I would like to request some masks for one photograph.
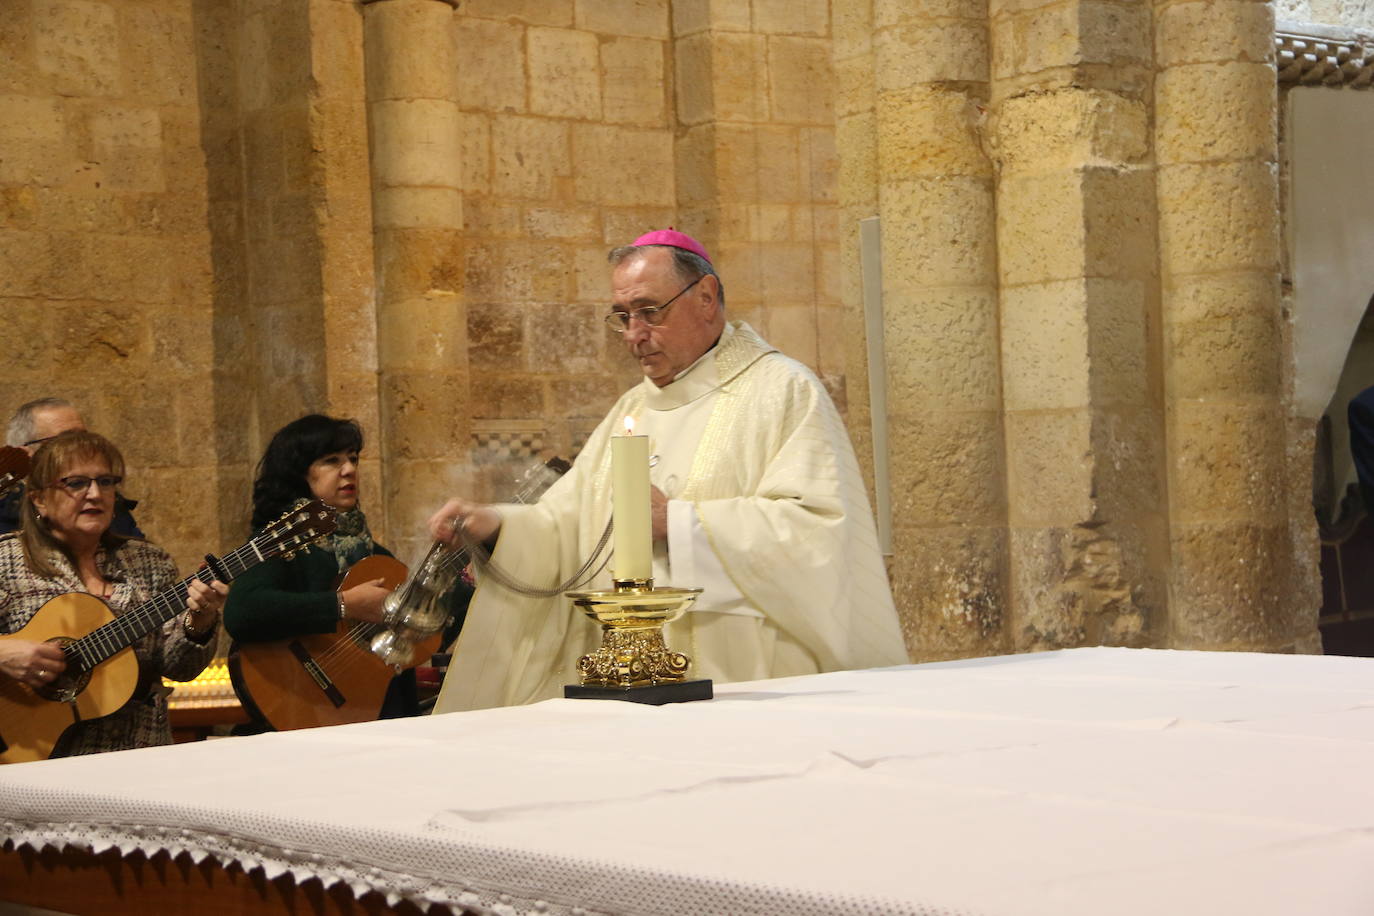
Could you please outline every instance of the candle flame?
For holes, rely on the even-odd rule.
[[[624,423],[625,435],[629,436],[634,434],[634,429],[635,423],[634,418],[630,416],[626,416],[624,419]]]

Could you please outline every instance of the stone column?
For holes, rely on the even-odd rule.
[[[1003,373],[1011,544],[1011,605],[1016,650],[1030,650],[1082,645],[1148,645],[1164,623],[1165,597],[1160,571],[1167,563],[1163,509],[1155,193],[1149,134],[1152,60],[1150,8],[1139,2],[993,0],[991,14],[993,41],[993,140],[1000,167],[997,198]]]
[[[364,47],[371,148],[381,425],[380,434],[388,543],[404,559],[412,559],[428,541],[422,522],[459,483],[455,469],[466,464],[469,437],[466,315],[462,297],[463,264],[459,110],[456,99],[457,75],[452,0],[364,0]]]
[[[846,374],[841,348],[822,348],[821,340],[838,338],[842,318],[836,286],[834,181],[835,159],[829,4],[824,0],[790,0],[786,3],[749,4],[683,0],[672,5],[678,130],[675,142],[677,207],[684,230],[699,236],[721,270],[731,316],[749,321],[774,346],[812,367],[835,392]]]
[[[836,90],[835,123],[838,164],[838,235],[840,251],[840,296],[843,308],[848,430],[872,499],[874,495],[874,458],[867,341],[864,312],[860,236],[860,221],[878,215],[878,171],[876,141],[876,89],[874,83],[872,0],[837,0],[832,7],[834,37],[833,50]],[[909,646],[914,632],[914,620],[902,617]]]
[[[982,9],[959,3],[912,4],[893,0],[843,0],[834,5],[840,100],[841,202],[844,224],[847,305],[858,308],[857,218],[881,216],[890,473],[893,513],[892,585],[913,657],[924,659],[996,653],[1005,647],[1003,614],[1006,550],[996,311],[996,265],[992,169],[979,138],[988,89],[987,31]],[[850,321],[851,352],[862,349],[862,322]],[[861,362],[847,373],[851,386],[861,377]]]
[[[1159,75],[1155,92],[1167,409],[1172,611],[1171,646],[1279,650],[1294,647],[1294,609],[1290,605],[1293,554],[1283,490],[1285,467],[1285,416],[1280,368],[1279,215],[1276,125],[1277,95],[1273,56],[1273,9],[1269,4],[1223,0],[1156,4]]]

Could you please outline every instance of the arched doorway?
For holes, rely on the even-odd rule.
[[[1374,510],[1360,488],[1351,449],[1352,432],[1348,417],[1350,400],[1374,388],[1374,299],[1370,300],[1352,339],[1337,387],[1318,427],[1313,480],[1313,500],[1321,541],[1322,605],[1318,624],[1326,654],[1374,656]]]

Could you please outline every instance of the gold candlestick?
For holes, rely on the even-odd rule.
[[[710,679],[687,680],[691,658],[668,648],[663,637],[663,626],[681,616],[703,591],[699,588],[654,588],[652,579],[615,580],[615,589],[568,593],[575,606],[602,625],[602,646],[578,660],[579,685],[566,686],[564,697],[618,699],[653,704],[712,698],[712,687]]]

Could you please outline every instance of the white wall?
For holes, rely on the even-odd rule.
[[[1288,92],[1291,170],[1288,243],[1294,283],[1293,333],[1295,368],[1295,409],[1299,415],[1315,420],[1325,412],[1340,382],[1355,333],[1374,292],[1374,177],[1370,175],[1369,156],[1374,147],[1374,92],[1306,86]],[[1353,366],[1354,371],[1369,370],[1374,385],[1374,367]],[[1340,417],[1333,417],[1339,425],[1344,423],[1343,404]]]

